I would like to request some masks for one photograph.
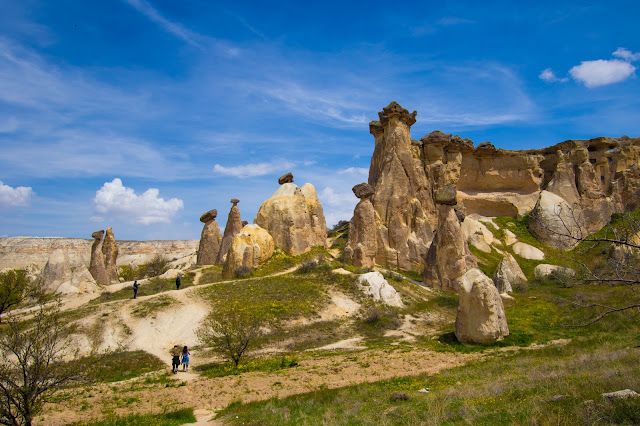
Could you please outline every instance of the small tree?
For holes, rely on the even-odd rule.
[[[237,369],[242,357],[251,350],[255,340],[263,334],[262,329],[266,322],[265,317],[238,306],[232,306],[223,308],[212,313],[206,318],[204,323],[198,331],[198,336],[202,342],[213,348],[217,353],[223,357],[231,360]]]
[[[147,277],[153,277],[158,276],[162,274],[167,271],[168,267],[169,260],[162,255],[158,254],[152,258],[150,262],[145,265],[144,275]]]
[[[30,293],[30,281],[25,270],[11,270],[0,273],[0,323],[2,314],[20,303]]]
[[[63,362],[64,346],[68,331],[60,321],[58,304],[51,306],[40,305],[32,320],[27,322],[20,322],[10,315],[0,335],[0,424],[11,425],[31,425],[33,420],[54,392],[85,376],[83,364],[73,362]]]

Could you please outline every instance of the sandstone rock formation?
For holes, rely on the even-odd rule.
[[[435,206],[437,198],[442,206],[445,198],[454,203],[451,191],[455,187],[458,213],[475,214],[486,217],[501,216],[521,217],[534,209],[543,190],[558,197],[577,213],[586,232],[594,232],[608,222],[612,211],[628,211],[640,206],[640,138],[597,138],[589,140],[569,140],[541,150],[510,151],[497,148],[487,141],[475,147],[470,140],[436,131],[425,136],[419,141],[411,139],[409,129],[416,119],[416,112],[410,113],[393,101],[379,113],[380,120],[370,122],[370,131],[376,140],[367,182],[375,189],[371,201],[374,208],[377,234],[377,251],[375,263],[396,268],[419,270],[425,262],[426,253],[438,224],[438,212]],[[547,239],[550,244],[557,244],[557,240]],[[542,204],[547,202],[545,194]]]
[[[474,269],[468,271],[462,278],[459,285],[459,302],[458,311],[455,323],[455,335],[459,341],[467,343],[489,343],[500,340],[509,334],[503,303],[499,293],[492,280],[485,275],[478,269]]]
[[[41,279],[42,285],[46,293],[54,293],[62,283],[71,279],[72,272],[67,258],[62,250],[58,249],[52,253],[42,272]]]
[[[105,267],[103,254],[102,253],[102,246],[104,233],[104,229],[91,234],[94,240],[91,250],[91,255],[89,271],[96,282],[103,285],[109,284],[109,278]]]
[[[224,264],[227,256],[227,253],[235,236],[239,233],[242,228],[242,221],[237,203],[240,201],[234,198],[235,199],[231,199],[232,206],[229,213],[224,233],[218,254],[216,264]]]
[[[275,248],[274,241],[270,234],[264,229],[254,224],[243,226],[240,233],[234,237],[223,268],[223,277],[228,278],[233,276],[236,269],[240,267],[246,267],[250,269],[255,269],[268,260],[273,254]]]
[[[348,241],[344,251],[344,257],[358,267],[369,268],[373,267],[375,263],[375,258],[377,251],[377,244],[375,214],[373,206],[370,199],[374,192],[372,187],[364,182],[353,187],[353,192],[360,200],[354,210],[354,214],[349,226]]]
[[[326,247],[327,228],[323,210],[318,198],[314,186],[308,183],[301,188],[292,183],[283,183],[268,200],[262,203],[255,218],[254,223],[267,230],[272,237],[276,246],[291,255],[297,255],[305,252],[314,246],[321,246]]]
[[[478,249],[487,253],[492,253],[491,244],[493,244],[495,239],[492,232],[488,229],[486,225],[480,221],[475,219],[470,216],[466,216],[461,227],[464,239]]]
[[[380,272],[368,272],[370,273],[363,274],[358,278],[358,282],[362,290],[376,301],[384,303],[392,306],[403,307],[403,304],[400,296],[393,286],[389,285]]]
[[[523,258],[531,260],[543,260],[545,257],[544,252],[533,246],[529,244],[521,242],[517,242],[513,244],[513,249],[514,253]]]
[[[516,260],[510,253],[507,252],[499,264],[494,274],[493,280],[496,287],[500,293],[511,293],[513,290],[513,285],[525,282],[527,281],[526,277]]]
[[[426,257],[426,264],[423,274],[423,280],[426,285],[441,289],[456,291],[458,282],[468,269],[476,266],[467,245],[458,216],[453,206],[455,202],[455,191],[452,191],[445,186],[441,190],[436,198],[440,202],[437,207],[438,213],[438,227]]]
[[[201,235],[196,264],[199,265],[212,265],[216,263],[219,253],[222,241],[222,236],[216,219],[218,210],[214,209],[203,214],[200,218],[200,220],[204,225]]]
[[[529,230],[540,241],[550,246],[567,250],[572,248],[578,243],[580,238],[588,235],[585,228],[581,225],[585,223],[584,222],[582,211],[577,205],[572,206],[560,196],[545,190],[543,190],[529,218]]]
[[[56,290],[56,293],[65,295],[67,294],[90,293],[99,291],[99,287],[86,266],[82,265],[75,268],[72,273],[70,279],[60,284]]]
[[[534,272],[534,276],[537,278],[541,278],[546,277],[553,274],[559,274],[572,277],[575,276],[575,272],[573,269],[559,266],[557,265],[544,264],[540,264],[535,267]]]
[[[118,282],[117,263],[117,259],[119,250],[111,227],[108,227],[106,231],[102,244],[102,251],[104,258],[104,263],[107,275],[109,282]]]

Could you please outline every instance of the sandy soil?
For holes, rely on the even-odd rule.
[[[254,372],[218,378],[203,378],[191,373],[184,386],[167,388],[165,384],[151,385],[143,388],[135,385],[141,378],[110,385],[101,385],[86,390],[72,400],[45,407],[44,415],[39,418],[37,424],[61,425],[76,421],[85,421],[102,417],[110,411],[118,415],[155,412],[191,407],[197,410],[199,420],[239,399],[245,402],[308,392],[325,388],[337,388],[367,382],[372,382],[396,377],[426,373],[433,374],[443,369],[459,366],[482,355],[478,354],[461,354],[439,353],[424,349],[408,350],[399,348],[393,352],[378,350],[352,353],[302,360],[299,366],[285,370],[268,373]],[[175,377],[179,380],[187,379],[187,373],[180,372]],[[135,403],[123,406],[126,399],[135,399]]]

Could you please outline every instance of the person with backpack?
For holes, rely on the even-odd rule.
[[[133,290],[134,294],[133,299],[135,299],[137,298],[137,294],[139,286],[139,283],[135,279],[133,286]]]
[[[179,290],[181,285],[181,279],[180,275],[177,275],[175,283],[177,288],[177,290]]]
[[[172,360],[172,370],[175,375],[178,371],[178,368],[180,364],[180,359],[181,351],[178,345],[174,345],[173,349],[171,350]]]

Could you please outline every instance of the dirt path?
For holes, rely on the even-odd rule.
[[[246,402],[303,393],[326,388],[338,388],[361,383],[378,381],[400,376],[416,375],[422,373],[434,374],[441,370],[458,366],[481,356],[480,354],[463,354],[439,353],[424,349],[405,350],[397,349],[392,352],[380,350],[375,350],[302,360],[299,366],[269,373],[253,372],[240,375],[215,378],[196,377],[179,386],[153,385],[144,388],[135,386],[137,379],[110,385],[100,385],[88,390],[77,397],[56,406],[48,405],[40,424],[57,425],[100,418],[107,412],[113,411],[117,415],[126,415],[136,413],[155,413],[189,407],[194,407],[201,420],[235,400]],[[133,404],[122,407],[122,400],[136,400]],[[180,380],[186,378],[185,373],[175,375]],[[79,410],[84,405],[84,411]]]

